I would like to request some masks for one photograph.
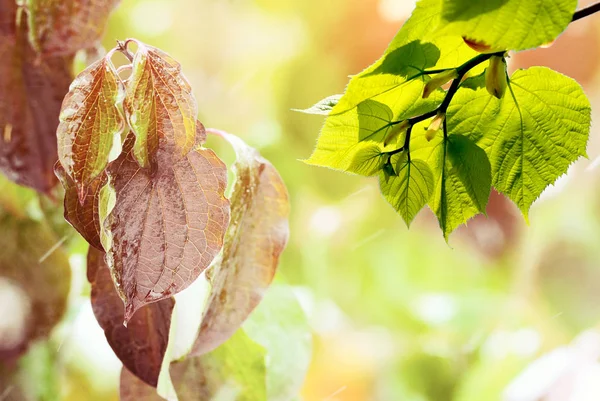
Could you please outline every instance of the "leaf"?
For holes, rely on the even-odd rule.
[[[469,89],[459,90],[448,111],[448,127],[451,132],[468,134],[488,155],[492,168],[494,187],[507,196],[517,204],[526,218],[531,205],[547,187],[555,182],[557,178],[566,173],[569,165],[581,156],[585,156],[591,118],[591,109],[589,101],[580,86],[573,80],[547,68],[536,67],[526,70],[518,70],[511,76],[509,90],[501,101],[487,95],[485,89]]]
[[[30,39],[35,49],[47,55],[70,55],[82,49],[87,48],[100,40],[111,11],[119,4],[120,0],[25,0],[29,17]]]
[[[155,170],[141,169],[134,157],[132,147],[132,136],[126,141],[122,155],[108,167],[107,172],[116,197],[116,203],[105,224],[106,234],[112,238],[112,243],[106,244],[109,265],[121,296],[126,305],[125,321],[129,320],[136,310],[145,304],[166,298],[188,287],[212,261],[222,247],[224,234],[229,220],[229,202],[224,196],[227,168],[211,149],[199,148],[192,151],[184,158],[173,164],[169,153],[157,152],[157,166]]]
[[[435,92],[428,98],[423,100],[422,95],[425,84],[422,79],[417,79],[409,82],[385,93],[361,102],[355,107],[341,113],[332,112],[327,118],[318,140],[316,148],[310,158],[304,162],[308,164],[322,166],[367,176],[376,174],[383,166],[385,160],[382,154],[384,147],[383,143],[386,137],[390,137],[394,127],[393,123],[433,110],[441,101],[443,96],[440,90]],[[392,143],[392,149],[398,147],[396,143]],[[403,140],[404,136],[400,136],[398,140]]]
[[[12,311],[13,315],[3,317],[0,325],[8,324],[12,321],[23,325],[21,331],[17,332],[13,338],[3,336],[0,340],[0,359],[16,357],[24,352],[31,341],[47,337],[52,329],[61,319],[66,310],[71,280],[71,271],[67,254],[60,245],[61,241],[55,236],[52,230],[44,221],[40,222],[29,219],[17,219],[0,213],[0,250],[0,278],[3,288],[0,292],[3,296],[1,301],[2,309]],[[5,329],[0,329],[1,333],[6,333]]]
[[[59,161],[69,177],[73,180],[77,188],[79,200],[82,203],[88,188],[94,180],[103,172],[109,161],[109,156],[113,143],[113,138],[121,133],[124,127],[124,120],[119,110],[118,105],[125,93],[116,71],[110,60],[111,53],[105,57],[99,60],[87,68],[77,76],[71,85],[70,90],[64,99],[60,115],[60,123],[57,130],[58,149]]]
[[[120,401],[163,401],[164,399],[158,395],[156,389],[141,380],[127,369],[124,366],[121,371],[120,380],[120,392],[119,397]]]
[[[189,84],[182,73],[180,64],[160,50],[135,40],[138,46],[133,62],[133,70],[127,86],[127,92],[124,103],[124,108],[129,125],[136,136],[134,151],[135,158],[142,167],[149,167],[156,160],[158,148],[171,153],[176,161],[181,160],[190,152],[196,143],[196,125],[197,105]]]
[[[307,114],[322,115],[328,115],[336,104],[337,104],[342,95],[333,95],[326,98],[318,102],[318,103],[307,109],[299,110],[301,109],[295,109],[293,110]]]
[[[286,285],[274,284],[266,293],[265,297],[243,326],[244,330],[252,340],[264,347],[267,352],[266,359],[266,372],[267,400],[272,401],[287,401],[291,400],[300,393],[312,356],[312,334],[306,317],[291,287]]]
[[[82,236],[88,243],[99,250],[103,250],[101,239],[101,222],[100,203],[99,205],[101,191],[107,182],[107,177],[104,173],[92,181],[89,185],[89,189],[81,202],[79,200],[79,193],[74,181],[67,175],[61,164],[58,161],[55,166],[55,173],[61,182],[65,190],[64,201],[64,217]]]
[[[72,56],[39,58],[28,43],[25,24],[17,26],[15,22],[16,14],[16,2],[8,0],[2,0],[2,17],[12,16],[3,20],[0,35],[0,57],[3,61],[0,65],[0,169],[11,181],[31,187],[47,194],[57,181],[53,173],[53,166],[57,158],[56,131],[61,102],[68,89],[71,77]]]
[[[231,198],[232,208],[231,224],[228,229],[221,259],[213,265],[211,272],[212,290],[206,307],[198,336],[193,347],[192,354],[196,355],[211,351],[228,339],[242,324],[259,303],[274,277],[279,262],[279,258],[287,242],[288,236],[289,197],[284,182],[276,169],[255,150],[233,135],[223,134],[224,138],[234,147],[238,158],[234,166],[237,177]]]
[[[171,315],[175,302],[173,298],[167,298],[143,307],[128,323],[127,327],[123,326],[124,314],[123,304],[115,288],[108,266],[106,265],[103,252],[94,248],[90,248],[88,254],[88,278],[92,284],[91,301],[94,314],[99,324],[104,330],[108,343],[127,369],[140,379],[150,385],[156,387],[162,363],[167,347],[171,322]]]
[[[453,134],[445,140],[441,135],[428,142],[422,136],[415,138],[413,157],[425,160],[431,166],[435,182],[435,187],[429,205],[436,215],[446,240],[456,228],[478,213],[485,213],[486,207],[491,189],[491,168],[486,153],[467,137]]]
[[[391,176],[388,179],[382,171],[379,175],[380,189],[386,200],[401,214],[408,227],[421,209],[427,204],[433,193],[435,184],[433,174],[427,163],[421,160],[408,160],[406,152],[402,152],[397,159],[393,159],[397,176]]]
[[[267,401],[265,378],[266,374],[264,349],[249,338],[242,330],[238,330],[230,339],[214,350],[201,356],[190,357],[180,362],[173,362],[170,367],[170,374],[180,401],[208,400],[221,401],[227,400],[246,401]]]
[[[461,0],[442,0],[442,9],[439,33],[463,36],[471,41],[489,46],[491,51],[514,50],[524,50],[552,42],[569,24],[577,6],[577,0],[554,0],[550,1],[542,0],[537,1],[523,0],[489,0],[483,1]]]

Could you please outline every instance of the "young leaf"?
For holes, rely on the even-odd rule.
[[[425,84],[422,79],[416,79],[368,100],[363,101],[351,109],[337,114],[337,105],[326,119],[313,154],[304,162],[308,164],[322,166],[367,176],[377,174],[385,161],[382,155],[385,140],[393,136],[394,128],[401,124],[397,123],[410,117],[428,112],[436,107],[442,100],[442,94],[439,90],[435,92],[428,98],[423,100],[422,95]],[[402,139],[401,135],[397,137],[396,142]]]
[[[116,290],[108,267],[105,262],[104,252],[90,247],[88,254],[88,278],[92,284],[91,300],[93,311],[99,324],[103,329],[109,344],[117,356],[129,371],[147,384],[156,387],[162,363],[167,347],[171,322],[171,315],[175,302],[173,298],[169,298],[144,306],[129,322],[127,327],[123,326],[124,314],[123,304]]]
[[[406,223],[408,227],[416,215],[429,201],[433,193],[435,184],[433,174],[428,164],[421,160],[408,160],[406,152],[402,152],[397,159],[393,159],[393,163],[397,176],[386,177],[382,171],[379,175],[380,187],[382,193],[388,202],[399,212]]]
[[[7,343],[8,338],[4,337],[0,339],[0,359],[12,356],[16,356],[25,351],[31,341],[48,336],[52,328],[61,320],[66,309],[71,280],[71,271],[67,254],[60,246],[60,241],[46,223],[25,219],[19,219],[0,213],[0,275],[0,279],[5,280],[18,288],[17,292],[23,294],[25,303],[30,307],[24,309],[25,316],[21,316],[26,326],[22,336]],[[18,300],[12,297],[2,301],[5,307]],[[19,313],[19,309],[15,307],[13,313]],[[3,321],[7,320],[5,315]]]
[[[253,341],[240,329],[227,341],[211,352],[201,356],[189,357],[182,361],[172,363],[170,367],[170,374],[178,396],[179,400],[215,400],[218,393],[224,398],[239,401],[267,401],[265,378],[266,374],[265,359],[265,349]]]
[[[106,222],[105,228],[112,241],[107,250],[109,263],[121,296],[126,304],[125,320],[128,321],[136,310],[145,304],[166,298],[188,287],[212,261],[222,247],[224,234],[229,220],[229,202],[224,196],[226,185],[226,166],[210,149],[201,148],[191,151],[186,157],[173,164],[171,155],[162,151],[157,152],[157,166],[155,170],[140,168],[133,154],[133,139],[131,135],[126,142],[121,156],[107,168],[110,183],[116,195],[116,203]]]
[[[307,109],[299,110],[301,109],[294,109],[296,111],[308,114],[321,115],[328,115],[336,104],[338,103],[342,95],[332,95],[320,101],[316,104]]]
[[[127,92],[124,104],[125,112],[130,126],[136,137],[134,148],[135,157],[141,167],[148,167],[155,162],[159,148],[172,154],[176,162],[186,156],[196,143],[196,125],[197,105],[189,84],[182,73],[180,64],[168,55],[160,50],[137,41],[134,42],[139,46],[133,61],[133,70],[127,88]]]
[[[59,161],[68,175],[74,182],[77,188],[79,201],[83,202],[86,192],[92,181],[102,173],[108,163],[108,159],[115,135],[120,134],[124,127],[124,120],[117,105],[123,97],[124,90],[116,71],[110,60],[111,53],[106,57],[101,59],[87,68],[77,76],[71,85],[70,90],[63,101],[57,133]]]
[[[24,0],[29,14],[30,39],[35,49],[47,55],[71,55],[81,49],[90,47],[100,40],[110,13],[121,0]]]
[[[570,23],[577,4],[577,0],[528,1],[518,0],[488,0],[484,1],[462,0],[442,0],[442,9],[439,34],[452,34],[462,36],[473,42],[489,46],[491,51],[514,50],[522,50],[536,47],[553,41]]]
[[[232,223],[228,229],[221,259],[215,263],[211,272],[212,290],[203,318],[199,333],[191,354],[201,354],[211,351],[228,339],[242,324],[259,303],[272,280],[277,268],[280,256],[286,244],[289,233],[288,225],[289,203],[287,190],[283,181],[276,169],[255,150],[233,135],[222,133],[223,137],[234,147],[238,158],[234,166],[237,177],[231,198],[232,208]]]
[[[0,32],[0,102],[0,169],[11,181],[31,187],[46,194],[57,182],[52,170],[57,157],[56,132],[61,102],[68,89],[71,78],[72,56],[39,58],[27,41],[26,28],[22,21],[20,26],[16,26],[16,2],[8,0],[3,0],[0,4],[3,23]]]
[[[101,191],[107,182],[107,175],[103,173],[91,182],[88,191],[80,203],[77,187],[72,179],[66,173],[61,164],[58,161],[55,165],[55,173],[61,182],[65,190],[64,201],[64,214],[65,220],[71,224],[82,236],[88,243],[99,250],[103,250],[101,239],[101,226],[100,197]]]
[[[446,240],[456,228],[478,213],[485,213],[486,207],[491,189],[491,168],[486,153],[467,137],[460,135],[449,135],[445,140],[441,135],[428,142],[422,143],[427,140],[422,137],[417,137],[414,145],[416,149],[413,153],[415,157],[426,158],[433,171],[435,182],[435,187],[429,205],[436,215]],[[420,155],[428,155],[424,157]]]
[[[460,90],[448,111],[448,127],[451,132],[468,134],[488,154],[492,167],[494,187],[514,201],[526,217],[531,205],[539,196],[545,188],[566,172],[570,164],[581,156],[585,156],[591,117],[590,103],[580,86],[573,80],[547,68],[536,67],[526,70],[517,70],[510,79],[509,89],[501,101],[489,96],[486,90],[480,88]]]

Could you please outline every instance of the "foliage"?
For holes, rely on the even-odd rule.
[[[379,175],[383,195],[409,225],[419,211],[427,204],[436,215],[445,238],[460,225],[479,213],[485,213],[491,187],[516,202],[527,220],[530,206],[548,186],[553,184],[581,156],[585,156],[591,117],[590,102],[577,82],[547,68],[538,67],[517,71],[510,78],[505,70],[508,52],[536,47],[554,40],[572,20],[577,2],[573,0],[557,1],[522,2],[517,0],[480,2],[456,0],[420,0],[410,18],[398,33],[380,60],[352,78],[343,96],[329,98],[304,112],[327,115],[314,152],[306,162],[365,176]]]
[[[120,43],[81,71],[69,86],[75,52],[96,46],[110,12],[119,1],[27,1],[18,5],[12,0],[2,0],[0,50],[8,61],[2,64],[0,115],[0,166],[9,179],[56,198],[64,194],[64,217],[89,244],[87,270],[93,312],[110,346],[123,364],[122,399],[196,399],[199,393],[209,397],[231,390],[248,400],[267,399],[267,387],[276,384],[274,400],[294,399],[308,363],[302,362],[292,378],[281,368],[282,348],[264,348],[241,328],[262,299],[273,280],[288,237],[289,200],[286,186],[274,166],[240,139],[217,130],[207,130],[231,143],[239,156],[234,168],[237,176],[230,199],[225,196],[228,168],[213,150],[204,147],[207,131],[197,117],[197,102],[179,63],[165,52],[132,38]],[[57,241],[53,231],[60,231],[40,197],[34,215],[23,202],[36,202],[36,193],[3,182],[1,225],[0,281],[3,295],[12,296],[15,310],[23,312],[10,339],[0,338],[0,357],[7,377],[21,377],[13,365],[34,340],[46,338],[65,312],[71,272],[63,247],[71,233]],[[198,280],[209,276],[209,294],[197,333],[191,333],[193,344],[174,344],[183,338],[172,318],[187,305],[176,304],[174,297]],[[272,315],[290,325],[294,334],[306,337],[301,328],[304,318],[287,286],[281,303],[294,310],[293,320],[277,312]],[[113,60],[115,53],[122,53],[130,63],[118,66]],[[298,357],[311,351],[301,340]],[[58,176],[64,192],[54,188]],[[263,328],[279,322],[261,321]],[[178,349],[177,361],[170,354]],[[136,52],[128,50],[135,43]]]

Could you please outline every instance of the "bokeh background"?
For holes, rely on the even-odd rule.
[[[516,208],[501,195],[492,194],[486,217],[480,216],[455,233],[447,246],[431,212],[423,211],[409,229],[379,194],[377,181],[305,165],[300,160],[310,155],[323,119],[292,111],[344,90],[349,75],[357,73],[377,59],[415,6],[412,0],[127,0],[112,15],[105,36],[105,47],[112,47],[115,39],[136,38],[167,51],[181,63],[199,101],[200,119],[207,127],[217,127],[238,135],[255,147],[278,168],[291,193],[291,238],[280,265],[281,276],[294,286],[314,332],[314,354],[300,398],[306,401],[459,401],[474,400],[535,401],[600,400],[600,140],[599,126],[593,124],[587,158],[579,161],[533,205],[528,226]],[[44,382],[39,400],[116,400],[120,368],[91,312],[84,273],[85,245],[70,246],[73,280],[69,308],[63,323],[54,330],[52,347],[34,346],[24,360],[33,380]],[[543,64],[579,80],[592,102],[594,122],[600,118],[600,14],[574,23],[550,48],[511,55],[510,69]],[[208,141],[227,162],[234,160],[232,151],[218,142]],[[62,369],[43,368],[58,364]],[[580,1],[581,7],[593,1]]]

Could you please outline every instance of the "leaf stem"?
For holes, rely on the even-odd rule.
[[[128,43],[127,41],[123,41],[117,40],[117,45],[116,50],[120,52],[131,62],[133,62],[133,54],[127,47]]]
[[[598,12],[600,12],[600,2],[598,2],[587,7],[576,11],[573,16],[571,22],[574,22],[578,20],[586,17]]]

